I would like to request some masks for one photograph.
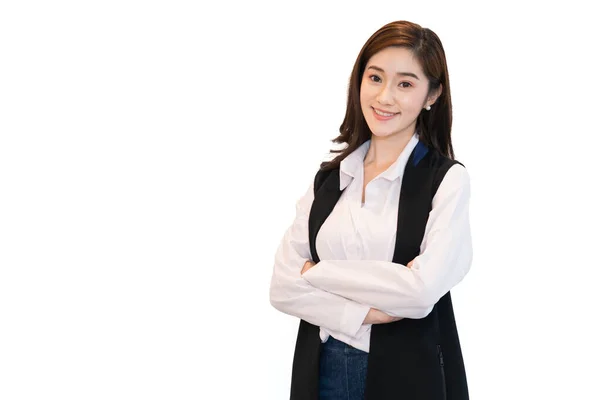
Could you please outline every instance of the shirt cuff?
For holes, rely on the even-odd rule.
[[[344,333],[352,337],[356,337],[370,309],[369,306],[354,302],[350,301],[345,305],[341,318],[340,323],[340,332]]]

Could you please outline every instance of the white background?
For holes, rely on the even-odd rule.
[[[470,274],[452,292],[473,400],[538,399],[600,399],[597,277],[599,268],[598,125],[598,21],[587,2],[482,2],[478,3],[377,1],[331,5],[327,2],[268,2],[97,1],[3,1],[0,6],[0,399],[287,399],[298,320],[270,307],[268,295],[274,252],[294,215],[296,200],[305,192],[336,134],[344,114],[348,78],[356,56],[366,39],[386,22],[405,18],[435,31],[443,40],[449,65],[454,109],[453,138],[457,159],[467,165],[472,181],[471,214],[475,256]]]

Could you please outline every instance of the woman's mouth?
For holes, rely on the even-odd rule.
[[[373,110],[373,114],[377,120],[384,121],[390,120],[391,119],[399,113],[386,112],[381,110],[376,109],[372,107]]]

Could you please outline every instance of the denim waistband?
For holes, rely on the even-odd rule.
[[[358,355],[362,355],[367,358],[368,353],[361,350],[355,348],[341,341],[336,339],[332,336],[330,336],[325,343],[322,343],[322,348],[328,351],[338,352],[342,352],[346,354]]]

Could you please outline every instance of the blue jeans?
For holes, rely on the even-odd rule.
[[[354,348],[330,336],[326,342],[321,344],[320,366],[319,379],[319,400],[363,400],[365,387],[367,367],[368,353],[362,351]]]

